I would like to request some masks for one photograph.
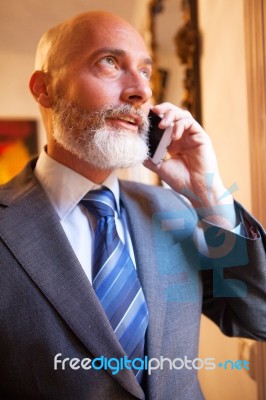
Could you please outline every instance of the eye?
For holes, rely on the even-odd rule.
[[[116,60],[111,56],[106,56],[102,58],[99,62],[100,64],[104,64],[110,66],[115,66],[116,64]]]
[[[112,78],[117,78],[121,72],[121,69],[119,61],[117,58],[112,55],[104,55],[96,61],[95,70],[101,77]]]
[[[147,68],[148,69],[144,68],[146,69],[141,69],[140,72],[140,74],[145,78],[143,79],[150,80],[151,76],[151,70]]]

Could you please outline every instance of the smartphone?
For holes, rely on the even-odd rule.
[[[170,126],[164,130],[158,127],[161,120],[161,118],[151,110],[149,114],[150,126],[148,137],[148,141],[150,158],[153,162],[153,163],[158,164],[164,157],[171,140],[173,126]]]

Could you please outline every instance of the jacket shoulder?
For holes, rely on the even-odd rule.
[[[158,186],[129,181],[120,181],[121,197],[126,196],[132,200],[138,202],[149,202],[152,206],[153,209],[166,211],[171,210],[189,210],[192,214],[196,214],[195,211],[188,200],[183,196],[169,188],[166,188],[162,186]]]
[[[21,197],[26,193],[32,189],[38,182],[34,174],[34,169],[37,159],[33,159],[35,160],[30,161],[21,172],[9,181],[3,185],[0,185],[0,205],[7,206],[11,205],[14,202]]]

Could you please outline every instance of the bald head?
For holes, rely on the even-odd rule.
[[[47,71],[54,69],[58,69],[70,61],[71,59],[76,57],[84,46],[90,46],[90,41],[92,41],[96,33],[103,37],[106,35],[112,35],[114,29],[126,29],[133,32],[138,36],[140,40],[143,40],[137,31],[127,21],[120,17],[111,13],[103,11],[92,11],[90,12],[82,13],[52,28],[43,35],[38,45],[35,63],[35,69]]]

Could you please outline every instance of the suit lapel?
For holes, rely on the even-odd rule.
[[[149,200],[147,193],[143,197],[139,192],[139,185],[135,187],[132,183],[121,182],[121,199],[126,210],[127,214],[127,219],[132,239],[138,272],[145,296],[149,311],[149,322],[146,341],[148,356],[160,359],[163,336],[164,321],[166,309],[166,304],[163,292],[164,286],[164,278],[159,274],[157,266],[155,250],[153,241],[152,218],[153,213],[156,212],[152,199]],[[156,380],[158,370],[153,373],[149,378],[149,386],[154,388],[158,387]]]
[[[68,241],[59,221],[58,217],[32,173],[28,171],[23,178],[19,177],[19,182],[13,184],[17,191],[7,190],[2,203],[7,206],[2,213],[0,231],[1,237],[19,262],[48,300],[59,313],[71,329],[95,357],[120,358],[125,355],[93,290]],[[112,378],[116,380],[127,390],[138,398],[143,399],[144,395],[132,371],[124,369],[118,375],[113,375],[108,371]]]

